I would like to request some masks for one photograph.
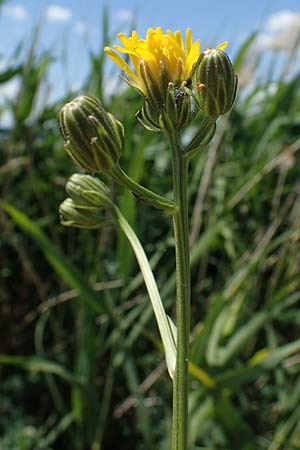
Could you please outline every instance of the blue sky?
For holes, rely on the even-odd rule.
[[[216,45],[225,40],[229,40],[228,54],[232,54],[244,38],[251,32],[258,29],[262,30],[262,35],[264,44],[280,30],[295,25],[300,26],[300,0],[254,0],[250,1],[234,0],[221,1],[181,0],[151,0],[147,1],[135,0],[112,0],[105,2],[98,0],[7,0],[0,10],[0,72],[21,39],[27,41],[39,19],[43,16],[43,24],[39,44],[40,49],[52,49],[58,58],[67,50],[67,71],[59,62],[54,66],[51,78],[53,90],[60,94],[66,84],[78,87],[87,71],[87,49],[92,48],[101,52],[101,12],[105,4],[109,4],[111,31],[126,31],[133,15],[136,17],[136,28],[143,37],[148,27],[160,26],[164,29],[183,30],[188,27],[192,28],[195,39],[201,39],[202,48]],[[5,92],[11,95],[14,88],[8,85]]]
[[[272,14],[281,10],[300,11],[299,0],[257,0],[247,1],[237,0],[217,1],[185,0],[181,1],[169,0],[152,0],[148,1],[134,0],[112,0],[105,2],[98,0],[53,0],[21,0],[17,1],[7,0],[0,18],[0,52],[9,47],[28,31],[36,23],[43,13],[47,16],[44,44],[55,42],[58,33],[65,29],[76,36],[86,25],[96,40],[99,35],[99,27],[101,12],[104,4],[108,4],[111,14],[112,24],[115,28],[132,13],[136,11],[138,31],[143,35],[148,27],[160,26],[172,29],[183,29],[189,26],[194,30],[195,37],[199,38],[205,41],[217,37],[223,39],[227,38],[231,40],[237,39],[255,29],[261,24]]]

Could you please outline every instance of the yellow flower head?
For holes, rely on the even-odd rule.
[[[123,59],[119,54],[110,47],[106,47],[104,50],[110,57],[125,73],[128,79],[129,84],[139,90],[142,94],[146,96],[148,92],[148,84],[144,73],[154,83],[158,86],[162,96],[170,82],[178,85],[190,79],[193,67],[200,55],[200,41],[193,42],[191,29],[186,29],[185,44],[180,31],[164,33],[162,28],[148,29],[146,39],[140,39],[137,32],[133,31],[131,37],[127,37],[121,33],[118,36],[124,47],[118,46],[113,46],[116,50],[129,56],[129,58],[133,66],[134,70]]]
[[[146,128],[157,131],[161,128],[161,114],[167,115],[175,128],[182,128],[195,116],[195,110],[192,106],[191,96],[186,87],[190,88],[193,71],[200,56],[200,41],[193,42],[191,29],[187,29],[185,35],[185,43],[180,31],[171,32],[169,29],[165,34],[161,28],[149,28],[145,39],[141,39],[136,31],[132,31],[132,35],[128,37],[121,33],[118,36],[123,46],[114,46],[115,50],[109,47],[105,47],[104,51],[124,72],[126,76],[125,81],[140,92],[145,97],[145,102],[141,111],[137,114],[137,118]],[[129,57],[132,67],[121,57],[117,51]],[[223,43],[217,48],[221,50],[226,47],[227,43]]]

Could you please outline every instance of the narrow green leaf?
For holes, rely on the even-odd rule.
[[[234,63],[234,68],[237,73],[239,73],[240,68],[241,68],[245,58],[246,57],[249,50],[255,40],[257,36],[257,32],[250,34],[250,35],[242,45],[238,53],[235,58]]]
[[[82,380],[73,375],[72,373],[63,367],[59,364],[55,362],[40,358],[36,357],[26,356],[18,356],[12,355],[0,354],[0,364],[17,366],[30,371],[56,375],[68,382],[72,384],[76,384],[82,387],[85,386]]]
[[[21,73],[22,67],[20,66],[16,66],[18,67],[11,67],[4,71],[0,73],[0,84],[8,81],[12,78]]]
[[[141,271],[143,275],[152,306],[156,319],[165,351],[167,367],[171,378],[174,376],[176,361],[176,341],[175,337],[176,333],[176,327],[171,320],[166,314],[150,265],[142,246],[136,235],[124,217],[118,209],[117,211],[117,215],[120,226],[130,243],[137,259]]]

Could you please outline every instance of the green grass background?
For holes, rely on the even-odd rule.
[[[37,53],[38,31],[33,37],[27,57],[20,63],[17,56],[0,76],[1,85],[16,78],[21,82],[16,98],[4,104],[0,114],[11,111],[14,121],[13,128],[0,130],[0,186],[1,190],[0,233],[1,286],[0,295],[0,448],[4,450],[168,450],[170,441],[172,389],[165,365],[158,333],[144,285],[132,252],[121,231],[112,227],[94,232],[63,228],[59,223],[58,205],[65,197],[64,182],[76,169],[64,151],[56,120],[58,108],[74,96],[83,93],[97,96],[125,126],[127,139],[121,165],[131,177],[162,194],[171,192],[170,156],[163,136],[144,131],[133,116],[143,102],[130,88],[104,101],[106,61],[103,53],[90,53],[90,70],[79,92],[69,92],[57,102],[42,101],[53,59],[50,53]],[[271,59],[251,52],[254,35],[245,40],[233,62],[241,80],[237,100],[231,113],[219,119],[216,134],[209,146],[191,162],[189,184],[192,278],[192,313],[190,407],[190,450],[295,450],[300,448],[300,189],[300,76],[292,67],[299,52],[298,44],[284,60],[275,52]],[[171,220],[161,212],[139,202],[127,191],[111,185],[115,200],[141,240],[150,259],[166,309],[174,317],[175,282],[174,273],[175,261]],[[103,45],[112,42],[106,10],[103,15]],[[279,65],[281,69],[277,79],[273,79],[273,69]]]

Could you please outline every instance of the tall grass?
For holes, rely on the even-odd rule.
[[[112,229],[95,232],[65,229],[59,225],[57,207],[64,197],[64,182],[73,171],[58,133],[56,118],[58,107],[70,98],[71,92],[57,102],[40,104],[52,60],[51,53],[36,54],[38,38],[35,34],[27,59],[11,64],[0,76],[1,85],[18,77],[20,84],[17,97],[4,106],[13,116],[13,126],[0,132],[1,167],[0,180],[2,202],[0,247],[1,265],[1,386],[0,447],[8,450],[23,449],[168,449],[170,435],[171,395],[160,343],[148,298],[132,252],[123,236]],[[192,163],[189,188],[191,220],[192,304],[191,411],[190,449],[255,450],[290,450],[299,448],[300,437],[299,380],[300,362],[299,311],[300,289],[300,221],[299,170],[300,131],[300,73],[287,77],[289,59],[277,80],[264,76],[264,57],[255,58],[249,82],[242,86],[234,110],[220,121],[217,134],[207,149]],[[129,89],[106,100],[106,107],[127,125],[124,167],[132,177],[161,193],[171,189],[170,155],[159,135],[143,133],[133,115],[141,106],[140,98]],[[140,237],[151,259],[165,305],[173,314],[175,285],[173,248],[169,221],[158,212],[137,201],[130,193],[114,187],[114,195],[122,211]],[[105,60],[102,53],[90,55],[90,72],[80,92],[102,97],[105,86]],[[236,70],[241,73],[251,55],[254,36],[243,44],[236,58]],[[110,41],[108,17],[103,15],[103,45]]]

